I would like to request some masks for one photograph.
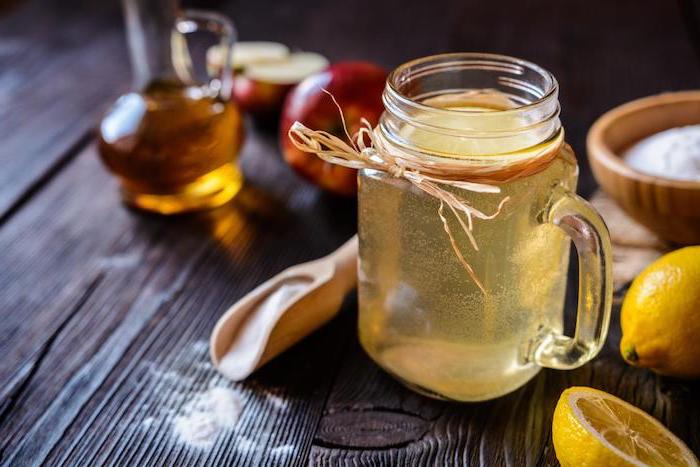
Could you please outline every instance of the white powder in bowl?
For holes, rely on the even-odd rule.
[[[687,126],[674,128],[660,132],[641,140],[628,149],[623,155],[624,161],[631,167],[645,174],[679,180],[700,181],[700,125]]]

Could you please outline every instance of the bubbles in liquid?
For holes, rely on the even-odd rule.
[[[525,367],[517,362],[513,355],[512,346],[517,348],[518,342],[504,342],[498,345],[477,344],[471,345],[453,343],[436,339],[414,340],[407,339],[403,341],[392,342],[390,346],[381,349],[381,363],[387,370],[406,382],[423,390],[456,400],[474,401],[485,400],[515,389],[528,380],[537,372],[538,368],[532,365]],[[499,372],[493,372],[494,368],[499,368]]]
[[[457,400],[475,401],[493,398],[512,391],[534,376],[540,368],[527,361],[531,341],[544,328],[561,329],[569,246],[569,239],[557,227],[540,225],[538,217],[547,205],[552,187],[561,184],[574,189],[576,178],[576,167],[556,158],[546,169],[529,177],[500,184],[501,194],[478,193],[452,189],[476,208],[486,212],[492,212],[504,196],[512,197],[501,214],[493,220],[475,220],[474,233],[480,251],[474,250],[454,219],[449,219],[460,250],[486,287],[488,294],[484,296],[457,259],[437,213],[439,202],[402,180],[393,179],[378,171],[363,171],[360,184],[359,223],[360,248],[359,321],[360,339],[365,349],[378,364],[397,377],[422,391]],[[418,147],[436,147],[468,155],[475,149],[469,139],[441,142],[434,134],[413,132]]]

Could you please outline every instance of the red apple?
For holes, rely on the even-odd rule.
[[[345,138],[340,113],[330,96],[323,92],[323,88],[333,95],[342,109],[350,134],[358,130],[361,118],[367,119],[372,125],[376,125],[383,111],[382,95],[387,75],[383,68],[368,62],[342,62],[331,65],[327,70],[311,75],[303,81],[288,95],[284,105],[280,126],[280,143],[285,160],[295,171],[308,180],[329,191],[346,196],[352,196],[357,192],[356,170],[328,163],[314,155],[297,149],[288,137],[288,130],[295,121],[299,121],[311,129],[327,131],[341,138]]]

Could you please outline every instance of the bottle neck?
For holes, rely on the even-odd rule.
[[[176,31],[175,26],[178,11],[176,0],[123,0],[127,37],[134,78],[134,84],[137,89],[142,90],[151,83],[157,81],[178,81],[179,77],[173,62],[173,48],[178,46],[178,42],[185,40]]]

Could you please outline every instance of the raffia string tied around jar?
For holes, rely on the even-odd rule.
[[[353,136],[349,134],[342,110],[333,96],[327,92],[339,110],[347,142],[328,132],[309,128],[296,120],[289,130],[288,136],[293,144],[300,150],[314,154],[327,162],[355,169],[372,169],[385,172],[396,178],[403,178],[417,188],[439,200],[437,214],[449,239],[456,256],[473,281],[486,296],[486,291],[479,277],[461,252],[445,214],[446,205],[465,234],[475,251],[480,251],[474,235],[474,218],[485,220],[495,219],[511,197],[506,196],[501,199],[496,210],[490,214],[473,207],[467,200],[443,187],[453,187],[473,192],[498,194],[502,191],[498,185],[532,175],[544,169],[560,154],[565,158],[573,157],[571,150],[563,142],[563,133],[560,129],[555,143],[525,159],[498,161],[485,165],[466,164],[462,161],[439,161],[420,157],[388,146],[380,131],[363,118],[359,129]]]

